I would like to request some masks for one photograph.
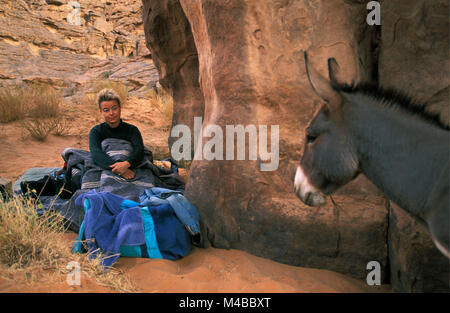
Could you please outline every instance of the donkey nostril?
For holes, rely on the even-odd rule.
[[[310,201],[311,199],[311,192],[307,192],[305,195],[304,201],[306,203],[304,204],[311,205]]]

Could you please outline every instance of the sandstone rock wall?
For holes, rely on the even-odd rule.
[[[268,125],[269,135],[271,125],[279,125],[279,165],[275,171],[261,171],[262,159],[250,160],[247,151],[246,160],[234,161],[224,160],[193,160],[186,195],[199,208],[205,240],[204,244],[224,248],[236,248],[289,264],[332,269],[361,278],[365,277],[367,261],[378,260],[387,273],[387,211],[375,188],[362,178],[346,190],[348,194],[365,198],[366,202],[359,202],[350,197],[336,196],[336,201],[319,210],[304,206],[293,194],[292,178],[296,165],[299,160],[304,128],[320,101],[308,85],[302,52],[308,50],[315,66],[326,72],[326,57],[333,55],[338,59],[348,80],[371,75],[359,64],[359,44],[366,29],[354,23],[365,6],[344,1],[228,1],[144,1],[144,19],[147,42],[152,53],[164,84],[173,88],[175,108],[184,112],[182,118],[174,117],[173,126],[181,122],[190,126],[195,116],[203,117],[203,126],[211,124],[218,125],[224,132],[227,125],[253,125],[259,129],[261,125]],[[197,157],[202,157],[202,147],[195,152]],[[366,190],[361,196],[359,185]],[[203,136],[203,143],[208,142],[208,136]],[[355,242],[356,233],[361,240]],[[321,23],[326,18],[330,23]]]
[[[76,6],[68,6],[69,1],[29,0],[19,0],[16,5],[20,6],[20,11],[5,10],[5,13],[16,32],[12,35],[14,39],[27,42],[34,41],[33,43],[39,46],[47,46],[55,48],[71,50],[79,53],[88,54],[103,58],[107,56],[128,56],[145,55],[149,53],[146,47],[142,21],[141,2],[126,0],[103,1],[80,0],[71,2],[79,3],[79,11]],[[74,25],[75,20],[69,16],[79,12],[79,25]]]
[[[449,123],[449,72],[450,68],[449,49],[449,2],[445,0],[421,1],[407,1],[403,0],[389,1],[382,1],[382,43],[380,47],[379,70],[379,81],[381,85],[394,87],[407,93],[422,101],[428,103],[429,110],[441,113],[442,122]],[[389,253],[391,273],[391,280],[395,290],[410,292],[430,292],[434,291],[445,292],[450,291],[449,276],[450,262],[434,246],[426,229],[401,209],[394,205],[390,211],[389,246]]]
[[[379,66],[380,84],[394,87],[414,95],[417,99],[427,103],[431,111],[440,112],[442,121],[449,124],[449,70],[450,66],[449,49],[449,0],[440,0],[426,1],[422,0],[416,1],[397,0],[397,1],[382,1],[383,19],[383,25],[382,29],[383,43],[380,53]]]
[[[109,79],[124,83],[130,91],[139,93],[144,87],[155,85],[158,80],[158,73],[152,62],[150,51],[146,48],[142,17],[142,2],[122,0],[106,1],[90,1],[86,0],[74,1],[79,4],[79,25],[72,23],[77,21],[69,17],[75,7],[68,8],[69,1],[31,0],[20,0],[16,1],[0,0],[0,85],[11,84],[20,84],[24,82],[38,82],[50,84],[62,90],[66,101],[75,101],[86,93],[94,81]]]
[[[322,209],[312,209],[303,205],[292,193],[294,170],[300,158],[300,148],[303,143],[304,129],[320,101],[308,85],[302,52],[308,51],[312,65],[326,75],[326,59],[336,57],[347,81],[371,80],[384,85],[393,85],[412,95],[431,97],[442,104],[448,91],[448,65],[438,69],[439,65],[448,63],[448,1],[420,1],[411,5],[406,1],[382,1],[382,26],[369,26],[366,22],[366,1],[323,1],[319,0],[289,1],[271,1],[143,0],[146,39],[164,84],[173,90],[175,110],[183,113],[173,118],[173,126],[180,123],[191,125],[195,116],[202,116],[204,130],[207,125],[217,125],[225,132],[226,125],[279,125],[279,165],[275,171],[261,172],[262,159],[248,160],[248,150],[244,161],[202,160],[202,145],[195,152],[197,158],[191,166],[186,195],[199,209],[205,244],[223,248],[236,248],[289,264],[332,269],[364,279],[367,273],[366,266],[369,261],[378,261],[381,265],[383,282],[391,281],[391,269],[404,274],[415,255],[400,259],[390,241],[398,235],[408,237],[400,232],[399,220],[389,215],[385,200],[376,188],[363,177],[343,189]],[[403,280],[392,279],[397,291],[418,290],[407,285],[422,273],[416,271]],[[430,262],[437,272],[442,272],[442,264]],[[424,73],[428,79],[425,85],[419,80]],[[201,138],[206,145],[212,134]],[[399,240],[395,246],[404,245],[409,241]],[[436,276],[428,271],[429,280]]]
[[[200,89],[199,80],[199,70],[198,55],[190,25],[184,13],[178,0],[171,1],[147,1],[143,3],[143,16],[145,33],[148,47],[152,54],[153,60],[159,72],[159,81],[161,85],[171,90],[176,104],[176,109],[173,114],[173,125],[182,124],[187,125],[193,130],[194,116],[203,116],[204,104],[203,94]],[[169,137],[169,146],[173,145],[174,138]],[[193,151],[193,143],[190,150]]]
[[[400,292],[449,292],[449,283],[450,271],[449,260],[436,249],[426,228],[423,224],[414,219],[403,210],[394,204],[392,204],[390,209],[389,218],[389,231],[388,235],[389,247],[391,282],[395,291]]]

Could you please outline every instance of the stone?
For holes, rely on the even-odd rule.
[[[161,84],[171,89],[174,96],[174,112],[173,125],[184,124],[192,128],[194,117],[203,117],[203,127],[214,124],[223,129],[228,125],[279,125],[279,166],[275,171],[267,172],[260,171],[261,159],[236,161],[226,160],[192,160],[185,196],[199,209],[205,246],[212,245],[219,248],[235,248],[288,264],[331,269],[363,279],[367,275],[366,266],[369,261],[378,260],[386,277],[387,271],[387,210],[375,187],[357,188],[367,183],[363,178],[341,195],[336,195],[339,210],[330,202],[322,209],[312,209],[302,204],[293,194],[293,180],[295,169],[299,161],[305,128],[320,101],[311,88],[306,75],[303,53],[307,50],[315,67],[326,73],[327,57],[336,57],[348,81],[372,75],[360,65],[358,44],[366,26],[355,23],[355,19],[365,21],[359,14],[364,11],[364,5],[345,1],[295,1],[289,2],[213,1],[207,2],[194,0],[184,1],[167,0],[163,1],[144,1],[144,26],[147,43],[160,75]],[[354,197],[362,197],[365,201],[356,201]],[[177,138],[169,138],[170,144]],[[209,138],[203,137],[204,144]]]
[[[435,246],[424,224],[414,218],[395,204],[391,203],[389,214],[389,259],[391,276],[390,280],[394,291],[399,292],[417,292],[421,293],[440,292],[450,292],[450,262]]]
[[[204,100],[199,81],[199,67],[197,51],[190,25],[178,0],[171,0],[167,1],[143,1],[143,16],[146,44],[151,53],[155,65],[159,73],[159,82],[163,88],[171,89],[177,109],[173,111],[172,125],[176,125],[180,124],[187,125],[193,130],[194,116],[203,116],[204,108]],[[169,145],[171,147],[176,138],[169,137]],[[193,143],[192,145],[192,158],[193,156]]]
[[[3,200],[8,198],[8,197],[12,196],[12,184],[11,180],[4,178],[0,177],[0,194]]]
[[[413,97],[419,101],[430,103],[430,110],[436,112],[442,112],[442,120],[447,124],[449,119],[448,110],[448,94],[450,69],[449,46],[449,2],[445,0],[426,1],[422,0],[412,2],[405,0],[398,0],[394,1],[385,1],[381,2],[382,18],[382,31],[383,43],[380,48],[379,69],[380,85],[394,87]]]
[[[142,4],[133,1],[121,0],[109,1],[114,7],[105,2],[80,0],[81,25],[70,25],[67,21],[67,1],[63,1],[64,5],[60,5],[60,1],[12,1],[0,0],[0,86],[11,85],[19,85],[23,83],[42,83],[51,85],[62,92],[65,103],[76,103],[98,81],[108,79],[125,84],[129,92],[137,91],[149,83],[158,81],[158,74],[150,57],[150,52],[143,43],[145,39],[142,18]],[[145,96],[145,91],[139,94]]]

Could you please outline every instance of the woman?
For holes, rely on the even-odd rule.
[[[97,125],[92,128],[89,135],[89,147],[92,159],[99,166],[105,169],[109,169],[116,174],[128,179],[134,178],[135,174],[132,169],[137,167],[142,160],[144,155],[144,147],[141,134],[137,127],[125,122],[120,118],[121,114],[120,98],[114,90],[110,89],[102,89],[97,96],[97,101],[101,115],[103,116],[105,122]],[[101,142],[107,138],[113,138],[126,140],[130,142],[133,149],[127,160],[120,162],[116,162],[101,149]]]

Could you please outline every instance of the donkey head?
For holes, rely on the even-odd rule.
[[[305,62],[308,78],[314,91],[324,102],[306,129],[306,138],[302,157],[296,172],[294,183],[296,195],[306,204],[312,206],[322,205],[325,201],[325,195],[330,194],[357,176],[359,172],[359,164],[356,154],[356,150],[349,135],[344,122],[342,109],[345,104],[345,97],[332,86],[338,86],[339,66],[334,58],[328,59],[328,66],[330,81],[321,76],[316,70],[308,65],[308,58],[305,51]]]

